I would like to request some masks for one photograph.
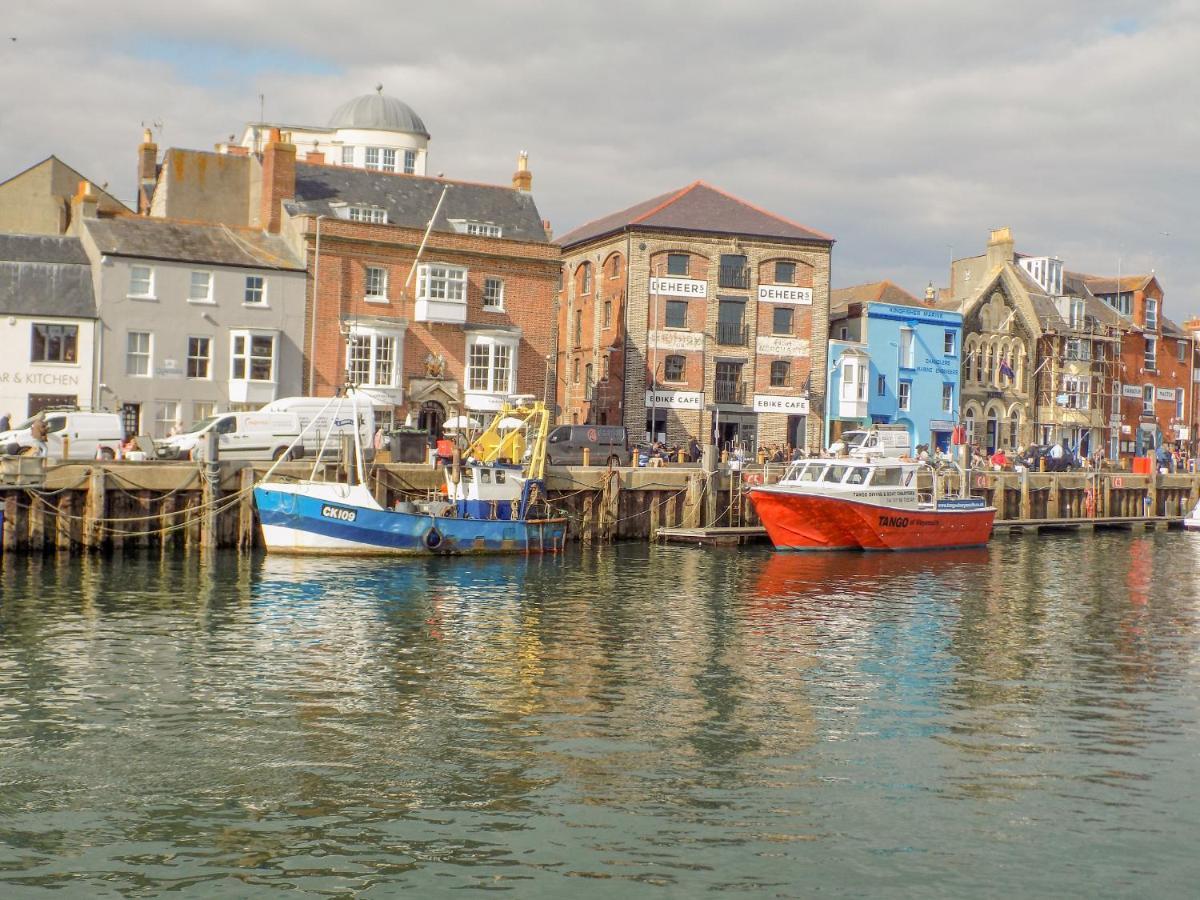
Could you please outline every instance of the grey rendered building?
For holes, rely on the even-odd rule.
[[[99,326],[94,406],[121,412],[127,433],[165,437],[171,430],[218,411],[256,409],[279,397],[301,394],[306,280],[305,269],[280,237],[252,229],[128,216],[101,218],[85,214],[78,218],[80,239],[92,263]]]

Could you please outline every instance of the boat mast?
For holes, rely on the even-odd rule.
[[[362,444],[362,438],[359,420],[357,402],[357,391],[353,388],[349,389],[352,411],[352,426],[353,430],[357,481],[359,485],[365,485],[364,454]]]

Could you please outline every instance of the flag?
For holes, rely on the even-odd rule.
[[[1013,370],[1006,360],[1001,359],[999,366],[999,373],[1003,376],[1005,376],[1015,380],[1015,375]]]

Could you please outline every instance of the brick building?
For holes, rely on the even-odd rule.
[[[1124,275],[1118,278],[1088,275],[1080,277],[1090,292],[1120,317],[1123,327],[1118,370],[1114,376],[1119,387],[1119,442],[1116,449],[1122,457],[1148,454],[1164,443],[1171,447],[1187,447],[1192,437],[1190,411],[1193,401],[1193,338],[1189,332],[1164,316],[1164,291],[1155,275]]]
[[[784,443],[818,448],[822,435],[832,238],[778,216],[700,182],[585,224],[562,237],[564,271],[558,318],[557,396],[564,421],[626,425],[633,440],[652,435],[673,444],[716,439],[722,445]]]
[[[248,226],[279,233],[308,267],[308,282],[302,384],[308,394],[326,395],[348,382],[357,384],[375,399],[377,421],[408,420],[434,427],[460,413],[484,420],[512,393],[549,397],[554,334],[553,306],[560,271],[558,247],[551,243],[530,193],[532,177],[522,153],[511,186],[478,184],[375,168],[325,163],[323,151],[308,151],[300,159],[288,136],[271,129],[263,137],[260,153],[225,144],[218,153],[172,149],[157,163],[157,148],[147,140],[140,151],[140,182],[152,188],[143,191],[142,209],[150,214]],[[373,104],[356,112],[355,126],[382,134],[394,125],[385,105]],[[376,123],[366,118],[377,105],[381,118]]]

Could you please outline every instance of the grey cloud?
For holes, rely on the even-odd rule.
[[[356,0],[312,8],[276,1],[181,4],[75,3],[68,33],[59,14],[28,3],[9,25],[21,49],[0,48],[0,78],[23,89],[0,96],[0,173],[7,175],[53,152],[129,197],[141,120],[161,118],[167,145],[209,147],[257,116],[260,91],[272,120],[320,123],[342,101],[379,83],[417,108],[433,134],[431,168],[464,178],[505,182],[521,148],[530,150],[538,205],[560,233],[590,218],[701,178],[835,236],[835,278],[838,285],[889,276],[916,293],[929,281],[944,284],[950,245],[958,255],[981,251],[989,227],[1009,223],[1025,252],[1061,253],[1070,268],[1106,272],[1156,267],[1168,291],[1166,312],[1179,320],[1200,309],[1200,266],[1186,221],[1199,193],[1190,172],[1198,155],[1193,82],[1200,41],[1200,13],[1189,3],[1136,4],[1114,0],[980,4],[935,0],[828,3],[531,2],[515,7],[471,0],[430,7]],[[197,86],[168,61],[139,58],[138,48],[158,40],[193,40],[318,61],[339,70],[335,76],[264,69]]]

